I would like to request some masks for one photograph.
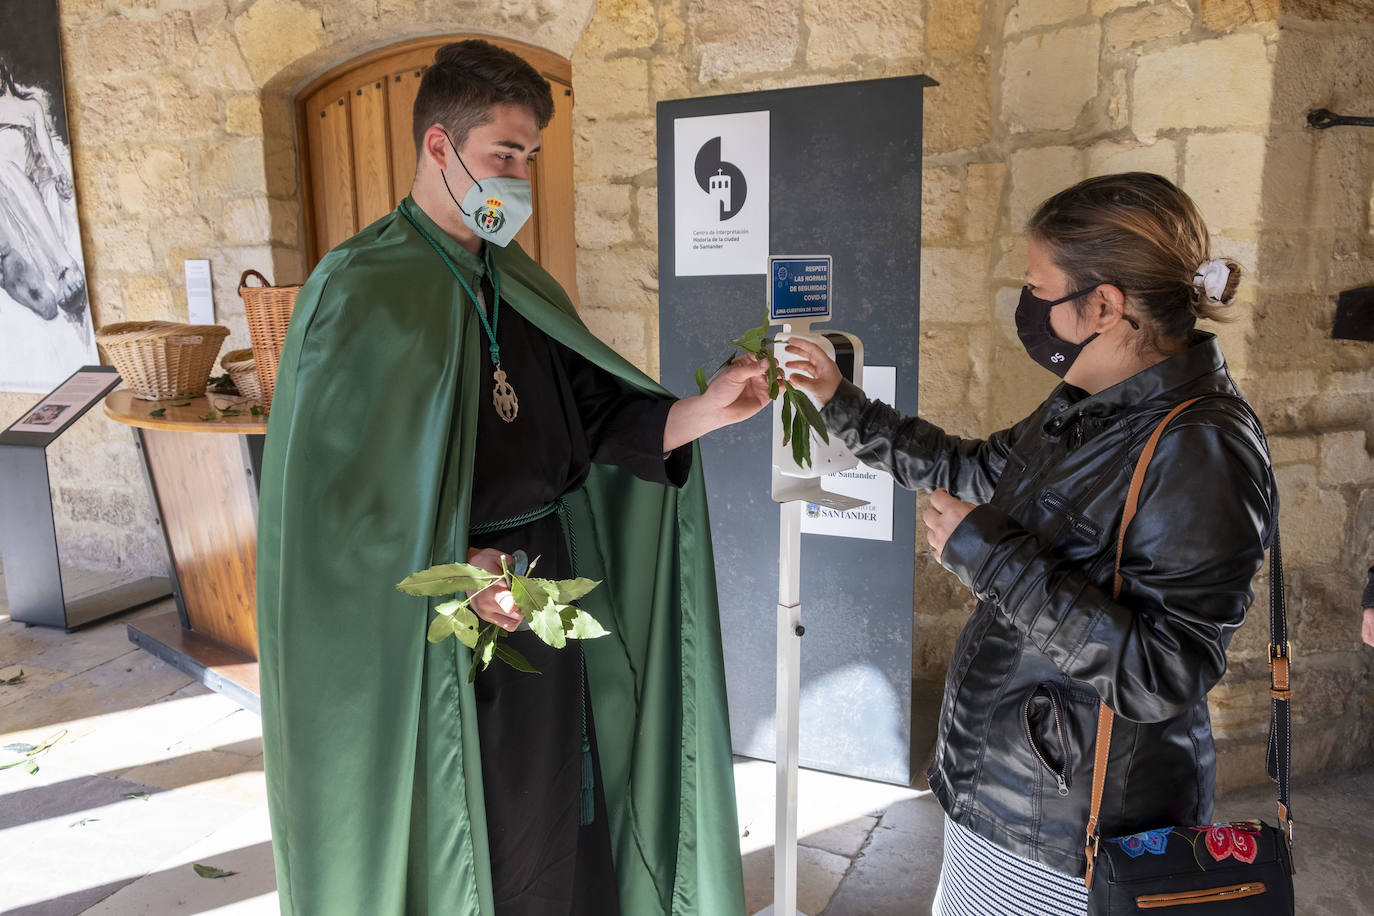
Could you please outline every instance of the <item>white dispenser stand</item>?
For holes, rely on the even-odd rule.
[[[800,586],[801,556],[801,521],[804,504],[813,503],[842,511],[865,505],[866,501],[822,490],[819,477],[855,467],[859,462],[836,437],[827,444],[811,432],[813,466],[804,469],[793,462],[790,447],[782,447],[781,398],[774,403],[774,426],[772,456],[772,499],[780,504],[779,595],[777,607],[776,730],[776,766],[774,902],[755,916],[806,916],[797,909],[797,816],[799,752],[800,640],[805,631],[801,621]],[[824,335],[838,332],[811,332],[812,319],[784,321],[778,340],[796,336],[808,338],[834,358],[834,344]],[[852,335],[844,334],[853,350],[853,383],[862,384],[863,344]],[[780,343],[775,349],[781,363],[787,362]]]

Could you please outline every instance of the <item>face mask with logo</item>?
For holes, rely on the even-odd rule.
[[[1096,286],[1076,292],[1053,301],[1037,298],[1026,285],[1022,290],[1015,314],[1018,336],[1031,359],[1062,379],[1084,348],[1100,335],[1094,333],[1078,344],[1065,341],[1053,334],[1050,321],[1050,311],[1055,306],[1081,297],[1093,291]]]
[[[496,176],[478,181],[467,168],[452,141],[448,138],[461,166],[474,183],[466,192],[462,204],[454,197],[442,168],[441,173],[445,186],[461,213],[463,223],[480,238],[501,247],[507,246],[532,215],[532,194],[529,180]]]

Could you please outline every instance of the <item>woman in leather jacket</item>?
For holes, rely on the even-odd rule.
[[[794,383],[823,405],[824,422],[866,463],[889,472],[904,488],[934,491],[924,518],[935,557],[979,598],[956,644],[946,679],[929,785],[946,813],[945,852],[935,914],[1083,913],[1085,852],[1098,699],[1116,713],[1101,813],[1101,836],[1119,836],[1173,824],[1204,824],[1211,820],[1216,762],[1206,695],[1226,671],[1226,648],[1252,600],[1251,578],[1259,569],[1277,517],[1277,493],[1261,425],[1233,383],[1215,337],[1193,329],[1198,318],[1220,320],[1240,278],[1239,265],[1211,257],[1207,228],[1189,197],[1160,175],[1130,173],[1089,179],[1044,201],[1030,221],[1026,281],[1016,313],[1017,332],[1032,359],[1064,380],[1029,417],[984,439],[962,439],[868,399],[813,344],[794,338],[787,346]],[[1139,506],[1121,547],[1122,589],[1113,599],[1117,535],[1132,470],[1155,426],[1175,405],[1199,397],[1168,425],[1145,475]]]

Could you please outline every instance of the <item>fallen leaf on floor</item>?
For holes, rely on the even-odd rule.
[[[121,796],[125,799],[142,800],[146,801],[150,799],[150,793],[146,792],[136,792],[134,793],[126,793]]]
[[[238,872],[222,870],[218,868],[201,864],[193,864],[194,871],[201,877],[209,879],[218,878],[222,878],[238,874]]]

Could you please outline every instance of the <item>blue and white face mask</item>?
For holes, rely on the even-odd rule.
[[[532,215],[532,194],[530,180],[497,176],[478,181],[468,169],[449,137],[449,142],[460,164],[474,183],[466,192],[462,204],[453,195],[442,168],[441,176],[450,195],[460,210],[462,222],[480,238],[501,247],[506,247]]]

